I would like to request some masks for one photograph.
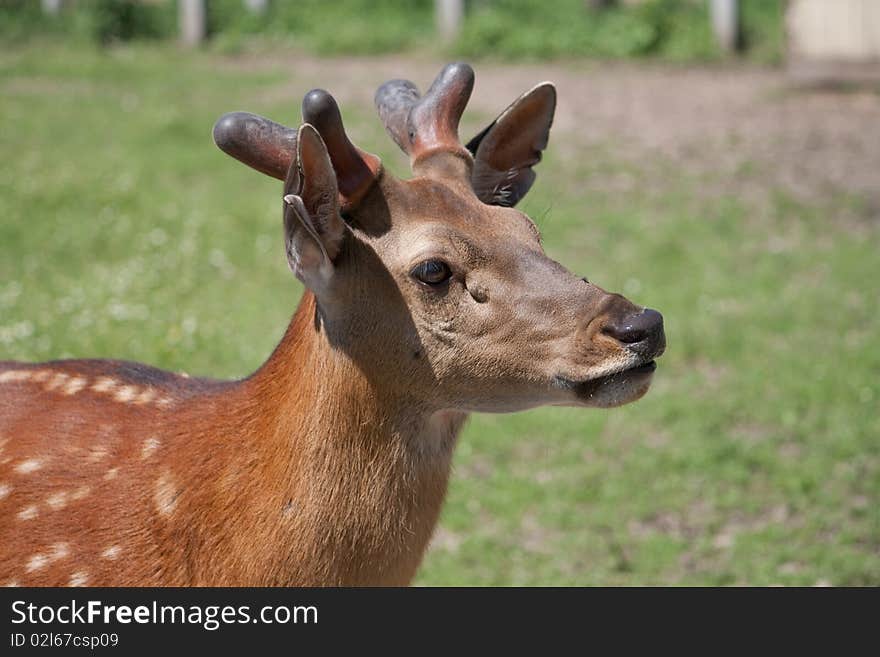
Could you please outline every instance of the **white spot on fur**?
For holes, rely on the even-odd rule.
[[[103,477],[105,481],[109,481],[115,478],[118,474],[119,468],[117,467],[113,467],[108,470]]]
[[[116,544],[105,549],[101,554],[102,557],[109,560],[115,560],[119,555],[121,551],[120,547]]]
[[[99,461],[104,459],[108,455],[108,451],[106,447],[100,446],[95,446],[88,449],[88,453],[86,458],[87,462],[92,463],[96,463]]]
[[[166,396],[161,398],[156,401],[156,405],[162,408],[166,408],[172,405],[174,402],[173,398]]]
[[[32,372],[28,370],[10,370],[0,373],[0,383],[20,381],[25,381],[31,378]]]
[[[36,554],[30,558],[26,566],[26,572],[32,572],[41,569],[47,565],[48,561],[45,555],[40,554]]]
[[[150,437],[144,441],[142,448],[141,455],[141,459],[147,459],[157,450],[160,445],[160,441],[154,437]]]
[[[155,399],[158,393],[154,388],[147,387],[134,399],[134,403],[140,405],[149,403]]]
[[[68,543],[61,542],[53,545],[50,554],[43,554],[39,553],[32,556],[27,562],[26,567],[26,572],[33,572],[42,569],[54,561],[66,558],[70,555],[70,548]]]
[[[79,392],[86,387],[88,380],[83,377],[73,377],[64,387],[63,394],[70,396]]]
[[[32,373],[32,380],[39,383],[44,382],[49,379],[52,374],[51,370],[39,370]]]
[[[68,374],[62,373],[56,373],[46,384],[44,388],[47,391],[52,391],[60,387],[70,378]]]
[[[20,587],[20,585],[18,581],[14,580],[10,580],[3,586],[13,588]]]
[[[54,561],[62,559],[68,557],[70,553],[69,544],[67,543],[61,542],[53,545],[51,554],[49,556],[49,561]]]
[[[121,386],[114,396],[115,401],[122,403],[127,403],[132,401],[138,393],[138,388],[135,386]]]
[[[90,487],[86,485],[80,487],[71,494],[70,499],[73,500],[78,500],[82,499],[88,495],[91,491]]]
[[[156,487],[154,495],[154,499],[158,512],[165,516],[169,516],[174,511],[180,492],[177,488],[171,475],[166,469],[160,475],[156,482]]]
[[[64,491],[62,491],[49,496],[46,501],[49,506],[54,510],[58,510],[62,509],[66,506],[68,494]]]
[[[74,587],[78,587],[87,585],[88,580],[88,576],[86,572],[82,571],[78,571],[73,573],[69,582],[69,586]]]
[[[0,500],[4,499],[9,494],[11,490],[10,486],[4,483],[0,483]]]
[[[100,377],[91,388],[93,391],[101,393],[108,392],[115,388],[117,384],[116,380],[110,377]]]
[[[184,371],[180,371],[179,374],[181,377],[186,378],[191,378],[191,375],[188,373]]]
[[[18,518],[21,520],[29,520],[35,518],[38,514],[38,509],[36,505],[31,505],[21,510],[18,514]]]
[[[37,459],[29,459],[22,462],[15,467],[15,471],[21,474],[29,474],[35,471],[40,469],[43,465],[41,461]]]

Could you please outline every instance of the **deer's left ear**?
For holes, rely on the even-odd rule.
[[[332,278],[334,260],[339,253],[346,228],[340,214],[337,179],[324,142],[313,126],[305,123],[298,131],[296,154],[290,165],[284,186],[284,208],[283,212],[286,249],[289,266],[296,276],[318,296]]]
[[[556,104],[556,91],[552,83],[545,82],[536,86],[517,99],[491,124],[468,143],[467,147],[474,157],[472,184],[478,198],[487,204],[511,207],[521,200],[533,184],[536,174],[531,168],[540,161],[542,152],[547,146]]]

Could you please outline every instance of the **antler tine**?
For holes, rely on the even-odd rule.
[[[419,100],[421,96],[415,84],[408,80],[395,79],[387,82],[380,86],[375,95],[375,103],[381,120],[389,134],[403,151],[409,153],[411,144],[416,135],[411,132],[408,124],[411,109]]]
[[[285,179],[289,166],[296,152],[297,131],[260,116],[245,112],[234,112],[223,115],[215,124],[213,130],[213,138],[217,146],[232,157],[265,174],[281,180]]]
[[[381,162],[377,156],[357,148],[349,139],[345,131],[340,111],[335,99],[326,91],[321,89],[314,89],[304,96],[302,107],[303,122],[313,125],[324,141],[334,169],[336,173],[343,210],[355,204],[360,200],[376,179],[381,168]]]
[[[468,64],[454,63],[444,67],[424,96],[420,97],[417,89],[413,83],[405,80],[392,80],[382,85],[376,93],[375,102],[381,119],[392,138],[410,157],[413,165],[428,155],[442,150],[467,156],[468,152],[461,144],[458,137],[458,125],[473,88],[474,72]]]
[[[244,112],[234,112],[223,115],[215,124],[212,135],[217,146],[226,153],[260,172],[284,181],[297,152],[297,131],[260,116]],[[306,95],[303,102],[303,119],[317,129],[325,143],[338,179],[340,203],[343,210],[349,209],[361,199],[379,174],[381,163],[378,157],[360,150],[352,144],[345,133],[339,108],[330,94],[322,90],[313,90]]]

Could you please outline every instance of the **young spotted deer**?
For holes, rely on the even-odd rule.
[[[414,178],[404,181],[391,175],[375,156],[356,148],[346,137],[337,104],[327,92],[315,89],[303,99],[303,123],[297,132],[248,113],[227,114],[213,128],[217,146],[259,171],[283,180],[283,225],[288,264],[307,289],[280,344],[260,369],[240,382],[188,378],[136,363],[108,360],[70,360],[36,364],[0,362],[0,584],[33,585],[405,585],[413,579],[440,512],[457,436],[470,412],[509,412],[546,404],[606,407],[631,402],[646,393],[665,342],[661,317],[576,276],[544,254],[535,224],[513,207],[534,182],[533,169],[546,145],[555,106],[555,87],[545,82],[525,93],[465,147],[457,140],[458,123],[473,86],[473,71],[464,64],[447,65],[423,97],[410,82],[395,80],[380,87],[375,99],[390,136],[410,155]]]

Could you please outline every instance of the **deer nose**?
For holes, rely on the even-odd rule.
[[[656,310],[645,308],[640,313],[627,314],[610,320],[602,327],[602,332],[627,346],[631,350],[644,356],[653,358],[660,355],[665,347],[665,338],[662,315]]]

